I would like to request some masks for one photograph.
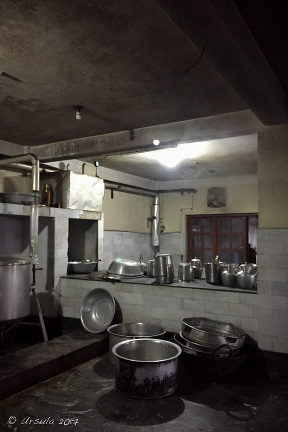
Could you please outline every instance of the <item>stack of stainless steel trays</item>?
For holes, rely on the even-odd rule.
[[[194,317],[192,318],[184,318],[182,321],[182,330],[179,334],[187,347],[191,349],[208,354],[212,354],[216,352],[224,354],[226,352],[230,355],[244,345],[246,334],[239,328],[232,324],[213,320],[201,317]]]

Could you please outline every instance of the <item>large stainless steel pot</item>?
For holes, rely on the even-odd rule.
[[[181,348],[174,343],[158,339],[135,339],[121,342],[113,347],[113,352],[116,358],[115,377],[115,382],[116,386],[120,391],[128,396],[141,399],[154,399],[166,397],[176,391],[178,384],[178,358],[181,353]]]
[[[221,279],[223,283],[223,285],[227,287],[231,287],[235,286],[236,280],[236,264],[232,263],[228,264],[224,264],[221,268]]]
[[[191,263],[180,263],[178,267],[178,278],[180,281],[184,281],[188,282],[193,281],[194,277],[193,267]]]
[[[220,278],[221,272],[221,268],[219,263],[211,262],[207,263],[205,263],[205,271],[206,279],[207,283],[212,284],[218,284],[221,282]]]
[[[201,260],[196,257],[192,259],[191,258],[191,263],[193,267],[193,274],[195,279],[200,279],[202,275],[203,269],[202,263]]]
[[[164,338],[166,333],[163,328],[153,324],[145,323],[121,323],[110,326],[106,329],[109,334],[109,359],[111,363],[115,364],[115,356],[112,351],[113,347],[120,342],[131,339],[150,338],[155,338],[160,339]]]
[[[155,258],[155,274],[156,282],[160,284],[171,283],[173,282],[174,278],[174,269],[171,255],[169,254],[158,254]]]
[[[258,265],[254,264],[244,263],[246,264],[241,264],[236,267],[236,272],[237,282],[240,287],[244,289],[250,289],[255,285],[257,273],[257,266]]]
[[[4,324],[9,324],[15,322],[20,321],[29,315],[30,311],[30,262],[21,258],[5,257],[0,257],[0,321]]]

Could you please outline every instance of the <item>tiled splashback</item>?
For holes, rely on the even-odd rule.
[[[140,257],[142,255],[144,262],[146,262],[154,257],[154,250],[151,245],[151,235],[138,233],[129,232],[105,231],[104,234],[104,250],[102,258],[103,260],[103,268],[107,269],[112,260],[118,257],[137,261]],[[182,243],[181,241],[182,237],[181,233],[173,233],[165,234],[161,234],[160,253],[170,253],[173,261],[174,271],[177,271],[179,263],[181,262],[181,247]]]

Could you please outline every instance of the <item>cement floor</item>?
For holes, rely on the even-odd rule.
[[[0,430],[4,432],[74,431],[87,432],[159,432],[288,432],[288,380],[276,375],[272,378],[249,365],[233,375],[224,379],[212,380],[206,376],[187,367],[179,360],[179,386],[177,392],[168,397],[155,400],[137,400],[123,395],[115,388],[114,367],[109,361],[108,352],[61,374],[5,399],[0,402]]]

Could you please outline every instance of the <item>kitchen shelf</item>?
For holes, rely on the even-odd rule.
[[[74,209],[67,209],[52,207],[45,207],[39,206],[39,217],[46,217],[76,219],[86,219],[97,220],[101,219],[101,213],[99,212],[86,211]],[[0,203],[0,214],[4,215],[21,216],[30,216],[30,206],[26,205],[7,203]]]

